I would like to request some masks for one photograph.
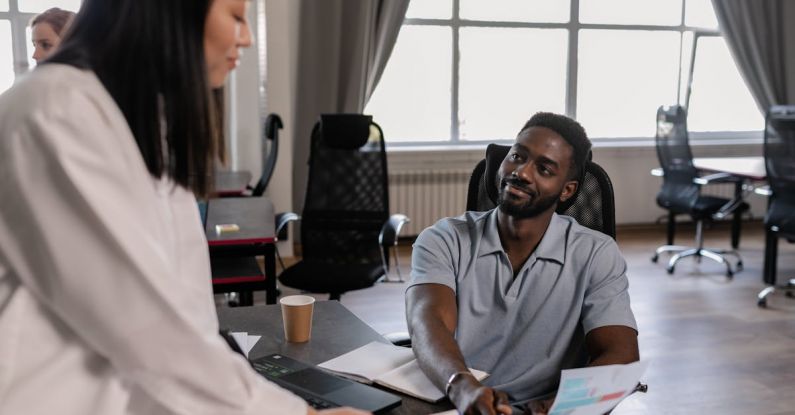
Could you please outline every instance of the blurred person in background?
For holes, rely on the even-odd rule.
[[[57,8],[51,8],[36,16],[30,22],[34,51],[32,58],[39,64],[56,50],[75,15],[73,12],[61,9]]]

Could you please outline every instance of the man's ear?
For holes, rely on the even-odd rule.
[[[564,187],[559,199],[561,203],[566,201],[570,198],[575,194],[579,184],[578,181],[573,180],[565,183]]]

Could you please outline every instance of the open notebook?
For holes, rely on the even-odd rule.
[[[419,367],[411,349],[378,342],[372,342],[366,345],[323,363],[317,366],[343,376],[364,383],[375,383],[383,386],[429,402],[436,402],[444,398],[444,393],[431,382]],[[478,380],[485,379],[489,375],[482,371],[469,369]]]

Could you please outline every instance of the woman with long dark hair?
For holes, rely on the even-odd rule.
[[[194,195],[206,195],[211,187],[212,168],[221,151],[221,128],[211,90],[222,85],[228,72],[235,67],[240,49],[252,43],[246,19],[247,0],[85,0],[58,52],[0,97],[0,414],[314,414],[301,399],[264,380],[224,343],[219,335],[211,287],[208,253]],[[342,408],[337,414],[360,413]]]

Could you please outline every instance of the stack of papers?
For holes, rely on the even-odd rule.
[[[436,402],[444,398],[444,393],[431,382],[420,368],[411,349],[378,342],[372,342],[364,346],[323,363],[317,366],[343,376],[366,384],[375,383],[429,402]],[[488,374],[479,370],[469,369],[478,380],[486,378]]]

